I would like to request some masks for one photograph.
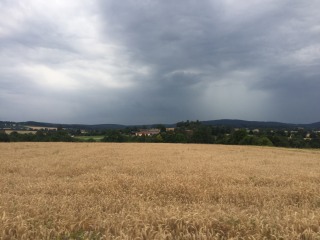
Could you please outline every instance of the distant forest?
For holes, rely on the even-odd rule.
[[[229,126],[215,126],[207,125],[202,122],[196,121],[187,121],[177,123],[175,127],[170,129],[163,125],[158,125],[154,127],[160,130],[157,134],[147,135],[137,135],[140,129],[137,127],[127,127],[123,129],[93,130],[82,131],[79,129],[69,129],[59,128],[56,130],[39,130],[34,133],[22,134],[18,133],[18,131],[14,131],[8,134],[4,131],[0,132],[0,142],[139,142],[162,143],[185,143],[218,144],[241,145],[274,146],[279,147],[302,148],[320,148],[320,132],[314,129],[305,129],[300,127],[284,128],[285,129],[261,128],[252,129],[244,128],[236,128]]]

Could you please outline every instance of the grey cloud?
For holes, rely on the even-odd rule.
[[[301,48],[315,43],[319,33],[311,32],[307,29],[317,24],[319,19],[317,15],[309,16],[308,11],[314,13],[319,4],[315,1],[304,3],[300,1],[271,1],[269,11],[249,6],[242,14],[242,16],[228,19],[228,11],[221,1],[177,1],[173,2],[154,1],[143,4],[138,1],[115,2],[111,0],[107,3],[102,3],[106,22],[116,27],[106,28],[106,33],[111,33],[133,52],[132,59],[153,66],[154,74],[150,76],[150,80],[166,89],[174,86],[181,91],[174,97],[174,90],[170,92],[170,96],[173,101],[179,98],[187,101],[194,90],[187,87],[199,82],[203,85],[202,91],[216,81],[223,81],[231,71],[247,71],[251,69],[255,69],[262,74],[255,79],[241,80],[250,89],[258,89],[267,92],[270,96],[270,104],[274,98],[283,101],[293,102],[292,98],[299,95],[298,91],[307,92],[313,89],[319,89],[318,82],[319,70],[302,67],[298,70],[291,71],[293,62],[282,62],[282,58]],[[316,102],[319,97],[312,95],[305,96],[306,100],[304,105],[307,109],[307,103],[311,101]],[[196,74],[184,74],[182,70],[197,69]],[[314,116],[315,121],[320,115],[309,109],[309,114]],[[311,81],[308,76],[311,70],[314,77]],[[188,109],[189,104],[182,104],[183,108]],[[272,120],[277,120],[277,116],[272,116]],[[213,109],[212,113],[213,119],[215,114]],[[280,120],[287,120],[283,116]],[[273,106],[277,109],[277,103]],[[200,94],[201,97],[201,90],[197,90]]]
[[[71,24],[68,29],[63,21],[58,21],[50,11],[47,16],[37,10],[34,17],[30,16],[23,23],[23,28],[5,37],[0,37],[0,81],[1,87],[0,98],[7,98],[0,108],[10,105],[10,96],[16,95],[16,103],[30,96],[30,105],[35,104],[35,98],[44,99],[45,103],[53,109],[60,108],[65,118],[56,110],[48,111],[46,121],[63,121],[89,123],[112,123],[135,124],[159,122],[173,122],[190,119],[240,118],[252,120],[270,120],[294,122],[311,122],[320,120],[320,115],[316,105],[319,100],[320,51],[318,41],[320,34],[319,2],[315,0],[307,1],[271,0],[259,1],[249,0],[245,2],[214,0],[197,1],[193,0],[163,1],[127,0],[123,1],[107,0],[97,0],[88,8],[84,1],[79,4],[71,1],[68,8],[74,15],[73,2],[80,10],[81,17],[67,23]],[[30,107],[30,114],[25,113],[24,117],[41,116],[36,109]],[[27,99],[17,109],[27,108]],[[22,10],[11,2],[7,1],[13,9]],[[86,28],[82,30],[81,24],[86,24]]]

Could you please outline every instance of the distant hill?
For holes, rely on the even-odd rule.
[[[150,128],[154,128],[160,125],[164,125],[166,127],[173,127],[177,124],[161,124],[141,125],[130,125],[110,124],[98,124],[94,125],[78,124],[64,124],[48,123],[40,122],[29,121],[25,122],[19,122],[20,125],[32,126],[43,127],[59,127],[73,129],[79,129],[94,130],[113,129],[123,129],[127,127],[132,127],[145,128],[143,127]]]
[[[316,123],[309,124],[310,127],[313,128],[320,129],[320,122],[316,122]]]
[[[290,128],[298,126],[296,124],[292,124],[277,122],[273,122],[253,121],[238,120],[224,119],[220,119],[222,120],[217,120],[203,121],[201,122],[205,125],[225,126],[227,126],[237,128],[285,128],[290,127]]]
[[[20,122],[17,124],[22,125],[28,126],[43,127],[58,127],[72,129],[81,129],[92,130],[111,129],[123,129],[127,126],[116,124],[100,124],[94,125],[76,124],[63,124],[49,123],[30,121],[26,121],[28,122]]]
[[[225,119],[220,119],[222,120],[217,120],[201,121],[201,123],[205,125],[216,126],[227,126],[235,128],[266,128],[281,129],[296,128],[298,127],[310,129],[316,128],[320,128],[320,122],[308,124],[294,124],[288,123],[274,122],[254,121],[237,120]]]
[[[9,126],[11,127],[16,125],[17,127],[21,126],[31,126],[49,128],[59,128],[57,127],[72,129],[96,130],[113,129],[123,129],[127,127],[149,128],[153,128],[162,125],[166,127],[175,127],[176,124],[159,124],[137,125],[131,125],[109,124],[98,124],[94,125],[78,124],[65,124],[51,123],[31,121],[21,122],[16,122],[0,121],[0,128],[5,128]],[[276,122],[251,121],[233,119],[222,119],[218,120],[201,121],[203,125],[218,126],[226,126],[234,128],[251,128],[249,129],[258,128],[286,129],[290,129],[299,127],[309,129],[320,129],[320,122],[317,122],[309,124],[296,124]]]

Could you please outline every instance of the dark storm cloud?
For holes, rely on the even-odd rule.
[[[195,1],[137,1],[129,1],[123,2],[109,1],[107,2],[102,2],[104,13],[104,19],[107,23],[105,28],[106,34],[110,34],[116,37],[129,49],[135,61],[139,61],[143,64],[152,64],[153,70],[165,75],[170,72],[185,68],[195,68],[209,64],[208,60],[212,61],[211,55],[216,52],[219,52],[219,45],[215,39],[221,37],[218,14],[221,14],[208,2],[204,1],[200,4]]]
[[[2,1],[0,5],[3,15],[8,21],[0,23],[0,80],[1,118],[19,119],[24,118],[49,121],[95,123],[114,123],[135,124],[161,122],[168,123],[189,119],[202,119],[235,118],[255,120],[270,120],[290,122],[311,122],[320,120],[320,111],[316,109],[320,98],[319,91],[320,61],[320,18],[318,12],[320,5],[319,1],[251,0],[243,2],[233,0],[175,1],[146,0],[102,1],[75,1],[47,3],[37,0],[28,1]],[[41,107],[40,101],[46,104],[47,108]]]
[[[319,36],[319,19],[316,10],[320,5],[316,0],[307,3],[300,1],[250,1],[246,3],[241,3],[234,1],[148,1],[101,1],[106,24],[105,34],[113,35],[130,50],[132,60],[151,66],[153,72],[146,81],[152,81],[157,87],[147,98],[153,98],[155,91],[159,89],[158,96],[164,95],[173,102],[180,100],[180,107],[186,111],[185,117],[193,118],[199,115],[199,110],[194,115],[190,109],[201,109],[201,101],[219,100],[213,96],[202,99],[202,93],[207,89],[212,89],[212,95],[221,90],[227,96],[229,90],[235,87],[234,81],[244,85],[247,91],[240,90],[244,96],[252,95],[245,104],[250,104],[250,101],[261,101],[253,91],[262,91],[269,96],[262,105],[268,105],[264,110],[277,109],[278,116],[274,114],[262,113],[258,106],[252,108],[257,114],[248,114],[256,119],[278,120],[285,121],[315,121],[320,118],[320,111],[315,111],[314,104],[320,101],[320,97],[316,94],[300,94],[313,92],[319,89],[319,61],[320,57],[318,40]],[[222,117],[213,109],[204,108],[200,115],[213,118]],[[246,114],[233,115],[231,110],[229,117],[246,118]],[[225,83],[225,87],[217,87],[212,83],[221,81]],[[309,117],[297,114],[300,108],[304,108],[303,112],[308,113]],[[221,103],[228,101],[228,97],[221,99]],[[284,108],[291,106],[287,113]],[[296,117],[291,111],[297,107],[295,111]],[[240,92],[239,97],[243,97]]]

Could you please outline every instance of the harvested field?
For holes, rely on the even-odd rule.
[[[260,147],[180,144],[147,144],[77,143],[0,143],[0,239],[320,239],[320,151]]]

